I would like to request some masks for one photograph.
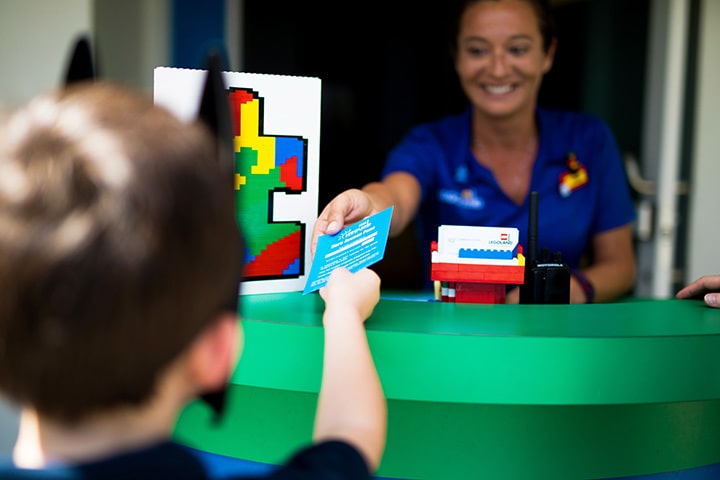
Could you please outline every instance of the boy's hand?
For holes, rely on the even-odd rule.
[[[318,291],[326,304],[326,309],[335,310],[345,308],[350,308],[357,312],[363,321],[368,318],[379,300],[380,292],[380,277],[372,270],[364,268],[353,274],[346,267],[338,267],[330,274],[327,284]]]

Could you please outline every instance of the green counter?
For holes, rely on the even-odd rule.
[[[378,476],[411,479],[583,479],[608,478],[682,470],[720,462],[720,310],[707,308],[700,300],[638,300],[592,305],[477,305],[433,302],[418,294],[405,297],[386,292],[367,323],[368,337],[388,402],[388,441]],[[221,425],[212,425],[206,406],[196,403],[187,408],[177,424],[176,438],[204,451],[270,464],[280,463],[287,454],[310,441],[322,365],[322,301],[317,294],[303,296],[300,292],[243,296],[241,309],[246,347],[234,376],[228,410]]]

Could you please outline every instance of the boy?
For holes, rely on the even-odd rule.
[[[11,464],[0,465],[0,478],[208,478],[194,452],[169,440],[178,413],[191,399],[222,388],[229,379],[239,351],[239,325],[236,306],[244,246],[235,219],[232,183],[218,158],[218,142],[203,124],[182,122],[141,93],[100,81],[77,83],[37,99],[5,120],[0,132],[0,392],[21,405],[20,429]],[[386,406],[362,325],[379,299],[379,277],[367,269],[354,274],[338,268],[320,293],[326,304],[324,369],[314,435],[315,443],[292,456],[267,479],[369,478],[381,460],[385,440]]]

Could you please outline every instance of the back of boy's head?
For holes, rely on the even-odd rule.
[[[100,410],[142,403],[150,397],[159,374],[222,309],[232,308],[231,299],[236,299],[242,264],[242,242],[235,218],[231,170],[218,163],[217,141],[200,123],[184,123],[139,92],[101,82],[81,82],[35,100],[0,125],[0,388],[8,397],[61,421],[73,422]]]

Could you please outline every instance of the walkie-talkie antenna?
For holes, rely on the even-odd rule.
[[[538,192],[533,190],[530,194],[529,203],[528,234],[528,251],[526,257],[526,265],[534,265],[537,259],[538,247]]]
[[[546,248],[541,249],[540,259],[538,255],[538,195],[537,191],[531,191],[529,201],[528,236],[528,250],[525,263],[524,283],[520,287],[520,304],[569,304],[569,295],[570,275],[568,266],[562,262],[561,253],[557,252],[551,259]]]
[[[541,303],[538,299],[540,298],[543,285],[541,274],[536,267],[538,255],[538,193],[531,190],[529,200],[528,233],[528,240],[527,251],[524,250],[525,258],[524,282],[520,287],[520,295],[519,300],[521,304],[530,304]]]

